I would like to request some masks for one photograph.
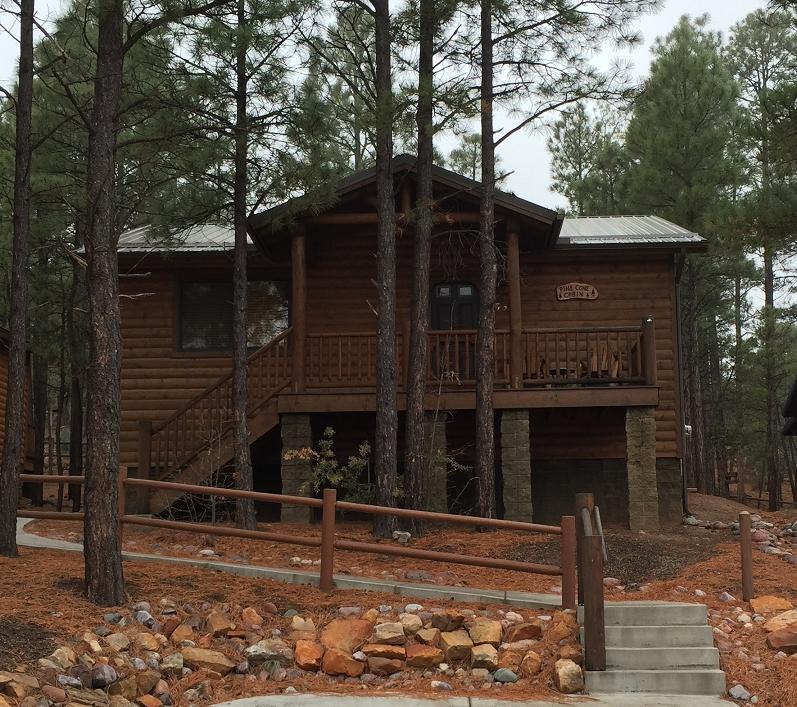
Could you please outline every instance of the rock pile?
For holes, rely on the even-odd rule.
[[[125,611],[105,613],[101,624],[39,660],[35,676],[24,672],[0,672],[0,707],[11,697],[23,707],[43,707],[66,704],[70,707],[157,707],[177,701],[192,703],[211,699],[213,683],[223,679],[278,682],[296,691],[289,683],[314,674],[354,684],[398,685],[410,676],[429,678],[436,689],[452,689],[452,681],[467,689],[485,689],[513,683],[538,675],[547,661],[555,662],[554,683],[561,692],[577,692],[583,688],[583,658],[576,640],[576,621],[572,612],[557,612],[552,616],[525,616],[516,612],[428,609],[412,603],[399,610],[383,605],[377,608],[341,607],[338,617],[318,626],[313,618],[289,609],[279,616],[273,603],[247,607],[206,603],[196,607],[164,597],[155,607],[140,601]]]

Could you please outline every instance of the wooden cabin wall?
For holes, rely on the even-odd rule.
[[[120,461],[122,465],[137,466],[138,421],[162,421],[231,369],[231,359],[225,355],[194,354],[176,351],[176,300],[177,284],[174,273],[167,271],[154,271],[144,277],[122,278],[120,282],[122,335],[123,343],[121,383],[121,418]]]

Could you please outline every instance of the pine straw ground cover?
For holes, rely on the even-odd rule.
[[[180,604],[228,608],[231,616],[240,614],[241,607],[251,606],[259,610],[264,619],[262,630],[266,633],[278,627],[284,634],[290,621],[281,615],[290,608],[321,626],[337,616],[339,608],[347,606],[378,607],[383,604],[393,605],[395,613],[412,599],[387,594],[353,591],[337,591],[330,596],[310,587],[281,584],[267,580],[233,576],[219,572],[144,562],[125,562],[125,573],[131,604],[117,609],[127,617],[133,602],[145,600],[157,607],[159,600],[167,597]],[[35,659],[48,655],[56,645],[78,645],[83,633],[103,624],[103,616],[109,609],[90,604],[82,594],[83,559],[79,554],[21,548],[19,558],[0,558],[0,625],[26,626],[27,635],[40,637],[24,650],[3,654],[0,670],[24,671],[42,676]],[[261,679],[255,675],[209,679],[206,671],[198,670],[180,680],[169,680],[170,691],[175,705],[188,704],[181,694],[200,683],[206,683],[208,690],[204,703],[213,703],[245,696],[283,692],[289,685],[301,692],[348,693],[370,690],[383,693],[441,696],[441,692],[432,688],[429,676],[424,677],[420,670],[405,670],[394,683],[379,682],[366,685],[356,681],[308,673],[278,681]],[[528,700],[534,698],[556,700],[562,697],[552,686],[552,672],[559,645],[544,636],[534,647],[544,658],[540,674],[503,686],[492,685],[489,694],[505,699]],[[434,606],[444,610],[470,610],[497,616],[508,607],[493,605],[435,601]],[[439,675],[454,688],[444,695],[469,694],[480,687],[468,686],[469,680]],[[522,610],[524,618],[531,619],[546,612]],[[278,613],[274,614],[263,608],[273,602]],[[553,624],[559,620],[557,611],[553,616]]]

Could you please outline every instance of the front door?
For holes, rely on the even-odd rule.
[[[451,282],[434,285],[432,293],[431,320],[432,330],[476,330],[478,315],[478,296],[475,288],[472,284]]]

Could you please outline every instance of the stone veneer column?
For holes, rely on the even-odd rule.
[[[626,411],[626,459],[628,487],[629,523],[631,530],[657,530],[659,526],[659,506],[656,465],[656,427],[653,407],[628,407]]]
[[[503,483],[504,519],[532,522],[530,426],[529,409],[502,410],[500,426],[501,460]]]
[[[446,428],[448,415],[445,411],[435,413],[426,413],[424,420],[424,438],[426,446],[425,450],[428,472],[424,492],[425,497],[423,507],[428,511],[448,513],[447,490],[447,432]]]
[[[309,479],[312,469],[312,462],[308,459],[292,459],[286,460],[284,456],[286,451],[312,447],[313,443],[310,416],[306,414],[282,414],[280,419],[283,457],[281,465],[282,493],[288,495],[304,496],[309,495],[301,490],[302,484]],[[306,506],[302,506],[283,504],[281,508],[281,520],[285,522],[309,522],[311,515],[311,509]]]

